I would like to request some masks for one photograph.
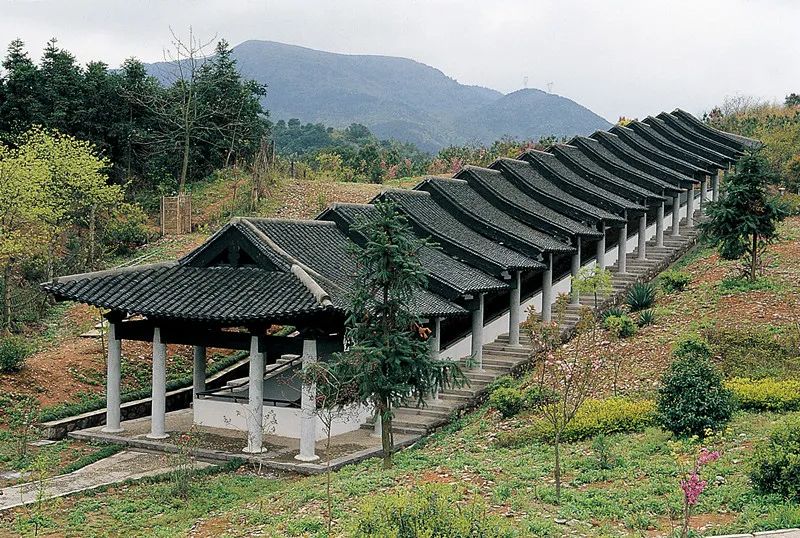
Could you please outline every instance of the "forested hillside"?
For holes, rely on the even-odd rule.
[[[301,122],[322,123],[341,129],[355,122],[364,124],[379,138],[413,143],[423,150],[433,152],[450,145],[489,144],[504,136],[537,140],[542,137],[584,134],[611,126],[607,121],[574,101],[537,90],[523,90],[507,95],[487,88],[460,84],[437,69],[406,58],[371,55],[350,55],[333,53],[268,41],[247,41],[232,49],[243,75],[269,87],[262,100],[274,120],[298,118]],[[158,77],[165,76],[165,63],[148,65],[149,72]]]

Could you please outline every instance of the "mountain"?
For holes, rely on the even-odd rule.
[[[273,120],[297,118],[303,122],[322,123],[336,127],[344,127],[354,122],[365,124],[378,137],[413,142],[423,149],[433,151],[447,145],[474,142],[489,143],[507,134],[521,138],[538,138],[545,135],[568,136],[611,127],[607,121],[571,100],[537,90],[522,90],[506,95],[488,88],[460,84],[437,69],[406,58],[384,56],[339,54],[268,41],[247,41],[232,49],[242,74],[268,86],[263,103]],[[150,64],[149,71],[158,76],[159,64]]]

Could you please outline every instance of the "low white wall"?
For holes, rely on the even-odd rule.
[[[194,423],[199,426],[212,427],[247,432],[246,418],[249,410],[248,404],[212,398],[200,398],[194,400],[193,411]],[[301,409],[285,407],[277,407],[265,405],[263,409],[263,425],[266,433],[279,436],[300,439]],[[332,423],[331,432],[333,436],[356,430],[372,415],[366,406],[354,406],[346,412],[340,414]],[[327,438],[327,432],[325,426],[319,417],[316,417],[316,440],[321,440]]]
[[[504,314],[493,320],[484,327],[483,338],[483,344],[492,342],[502,334],[508,333],[509,327],[509,314],[507,310]],[[471,333],[441,351],[440,357],[450,359],[460,359],[471,355]],[[522,303],[521,322],[526,319],[529,311],[532,307],[537,312],[541,312],[541,292],[538,292]],[[554,292],[554,299],[561,293],[569,293],[571,289],[571,276],[568,274],[553,284]],[[617,262],[619,250],[616,245],[611,250],[607,250],[605,256],[606,267],[610,267]],[[638,247],[638,233],[635,233],[627,239],[627,253],[631,252]],[[648,241],[656,235],[656,225],[655,221],[647,227],[646,236]],[[665,230],[671,226],[671,214],[665,216],[664,222]],[[686,203],[680,209],[681,218],[685,217],[687,210]],[[699,209],[699,193],[695,198],[695,209]],[[597,262],[593,259],[584,266],[594,266]],[[634,222],[628,226],[636,226],[636,231],[638,231],[638,223]],[[587,248],[591,248],[595,245],[591,242]]]

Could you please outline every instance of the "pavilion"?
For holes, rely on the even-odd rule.
[[[411,190],[387,189],[372,201],[390,200],[407,219],[414,233],[439,245],[422,249],[420,260],[430,280],[415,296],[416,311],[431,328],[431,354],[456,361],[471,356],[469,380],[486,384],[492,377],[483,367],[483,347],[506,333],[509,348],[521,348],[520,325],[525,311],[533,309],[550,322],[557,283],[567,285],[583,266],[612,267],[616,274],[627,275],[629,259],[647,261],[651,250],[664,250],[670,214],[669,238],[682,236],[681,221],[689,230],[709,199],[717,201],[724,186],[720,179],[743,154],[759,142],[713,129],[682,110],[677,110],[554,145],[546,151],[527,151],[516,159],[502,158],[484,167],[466,166],[451,179],[428,177]],[[234,218],[194,251],[174,262],[59,277],[42,286],[58,300],[80,301],[108,310],[107,406],[104,432],[121,433],[120,394],[122,340],[152,341],[153,351],[150,439],[165,439],[166,344],[194,346],[193,421],[199,425],[234,429],[247,432],[246,452],[256,454],[262,451],[264,418],[268,412],[276,416],[278,434],[299,439],[299,461],[315,461],[315,442],[321,437],[315,386],[300,383],[298,371],[343,349],[344,325],[356,262],[351,245],[366,241],[356,224],[373,216],[373,204],[333,204],[313,220]],[[213,390],[205,389],[206,349],[212,347],[249,352],[249,377]],[[373,411],[355,408],[358,421],[333,425],[338,433],[361,427]],[[290,336],[276,336],[268,331],[274,324],[296,328]],[[572,306],[580,307],[580,295],[572,289]]]

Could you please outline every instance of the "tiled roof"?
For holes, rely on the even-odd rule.
[[[581,212],[593,218],[610,222],[625,222],[623,218],[597,205],[592,204],[565,191],[542,174],[527,161],[504,158],[500,158],[489,166],[493,169],[498,169],[505,172],[504,176],[509,179],[524,192],[539,195],[544,203],[557,202]]]
[[[537,225],[552,230],[556,234],[571,236],[578,235],[586,237],[598,237],[602,235],[594,227],[555,210],[539,201],[539,196],[535,197],[522,191],[506,178],[501,171],[486,168],[471,166],[465,166],[455,177],[466,181],[475,189],[498,206],[512,213],[518,213],[520,218],[533,225]]]
[[[331,283],[330,286],[324,280],[319,284],[329,293],[334,304],[345,311],[349,304],[349,295],[353,290],[353,281],[357,268],[353,242],[332,222],[321,220],[310,220],[264,219],[250,218],[249,221],[287,253]],[[414,297],[417,312],[424,316],[447,316],[465,312],[462,308],[427,290],[419,290]]]
[[[571,253],[574,249],[568,244],[559,241],[550,234],[543,233],[527,225],[495,207],[477,192],[465,181],[457,179],[427,178],[415,188],[429,192],[437,203],[448,209],[458,219],[483,235],[507,244],[528,253],[533,250],[533,255],[550,252],[559,253]]]
[[[291,272],[269,271],[255,267],[199,267],[178,264],[169,266],[145,266],[128,270],[104,272],[76,276],[43,284],[43,288],[60,300],[72,300],[124,312],[167,319],[186,319],[233,324],[261,321],[290,321],[297,316],[331,311],[332,307],[321,304],[301,281]]]
[[[719,152],[711,148],[701,144],[689,138],[659,118],[648,116],[642,121],[654,130],[677,145],[687,150],[695,153],[713,161],[723,163],[730,163],[735,162],[736,158],[732,156]]]
[[[698,132],[704,134],[710,138],[714,139],[741,151],[749,149],[756,149],[762,146],[762,142],[756,139],[722,131],[712,127],[703,122],[687,112],[680,109],[676,109],[670,114],[693,128]]]
[[[602,131],[597,131],[591,135],[591,143],[596,147],[600,147],[603,154],[614,159],[615,163],[630,171],[646,174],[650,178],[657,178],[661,185],[673,191],[682,189],[682,185],[688,186],[697,183],[697,180],[652,160],[637,149],[632,148],[624,143],[614,134]]]
[[[644,211],[646,207],[634,201],[616,194],[598,186],[577,174],[557,158],[554,154],[531,150],[519,157],[531,163],[543,174],[553,181],[562,189],[568,189],[576,195],[586,201],[603,205],[615,211]]]
[[[667,168],[693,177],[699,174],[704,175],[708,175],[712,172],[707,168],[679,158],[650,143],[650,141],[638,134],[630,128],[621,126],[615,126],[610,129],[608,134],[612,134],[619,138],[614,141],[624,144],[653,161]]]
[[[483,236],[460,222],[433,200],[428,192],[414,191],[388,190],[380,196],[395,203],[405,213],[418,231],[435,239],[445,251],[454,256],[458,256],[471,265],[475,265],[496,275],[510,270],[533,269],[545,269],[544,264]]]
[[[438,283],[443,289],[442,294],[449,298],[454,298],[460,295],[491,291],[499,291],[506,290],[510,287],[502,281],[462,262],[448,255],[439,248],[435,247],[424,247],[420,252],[420,261],[427,272],[432,283]],[[321,214],[318,219],[330,220],[340,225],[340,229],[352,239],[361,234],[352,227],[363,219],[369,219],[374,213],[374,206],[367,204],[347,204],[337,203],[332,205]],[[358,240],[364,240],[363,235]]]
[[[720,161],[716,161],[700,155],[682,147],[676,144],[664,136],[648,124],[638,121],[633,121],[624,128],[631,131],[642,139],[646,140],[666,153],[687,162],[691,162],[700,167],[707,169],[721,169],[726,167]]]
[[[619,160],[613,161],[606,150],[589,139],[582,137],[577,137],[573,139],[576,145],[559,144],[553,147],[552,151],[560,161],[569,167],[576,173],[602,188],[614,192],[627,199],[636,201],[641,200],[645,206],[647,201],[660,201],[665,199],[662,195],[663,190],[672,186],[656,178],[642,177],[631,174],[627,176],[610,173],[606,168],[610,163],[629,172],[635,170],[623,165]],[[630,179],[632,175],[635,179]]]
[[[667,113],[662,112],[657,117],[684,136],[700,144],[737,160],[742,153],[741,151],[730,146],[712,139],[697,131],[678,118]]]

